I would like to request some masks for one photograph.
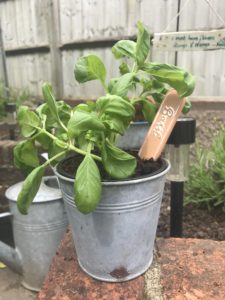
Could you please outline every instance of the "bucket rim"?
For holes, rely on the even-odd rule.
[[[166,173],[167,174],[171,167],[169,160],[162,158],[163,163],[163,167],[162,165],[163,170],[158,172],[157,174],[153,173],[142,177],[133,178],[120,180],[113,180],[101,181],[102,185],[104,186],[123,185],[131,185],[137,183],[149,181],[152,181],[159,178],[159,177],[163,177]],[[62,180],[69,182],[74,182],[74,179],[66,176],[59,173],[57,169],[59,164],[57,164],[54,168],[54,172],[56,176]]]
[[[39,204],[56,201],[62,200],[61,190],[59,188],[46,185],[47,180],[54,180],[58,182],[57,176],[51,175],[49,176],[43,176],[42,181],[37,194],[34,199],[32,203],[32,205]],[[8,187],[6,191],[5,192],[5,197],[11,202],[17,202],[19,192],[20,192],[24,181],[20,181]],[[38,194],[39,193],[41,188],[45,190],[41,192],[44,196],[45,193],[45,197],[39,197]]]

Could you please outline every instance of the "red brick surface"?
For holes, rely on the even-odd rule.
[[[206,300],[225,300],[225,241],[221,242],[211,241],[213,240],[187,239],[166,239],[157,241],[159,251],[158,252],[158,259],[161,269],[161,282],[164,292],[165,299],[172,300],[197,300],[201,299]]]
[[[53,260],[47,277],[44,284],[43,288],[39,294],[38,299],[41,300],[144,300],[144,277],[142,276],[136,279],[122,283],[107,283],[98,281],[85,274],[78,265],[70,233],[68,232],[62,242],[56,255]]]

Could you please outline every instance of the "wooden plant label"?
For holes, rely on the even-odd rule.
[[[225,29],[217,29],[219,30],[201,31],[196,31],[178,32],[162,33],[158,33],[154,34],[153,45],[156,50],[169,51],[189,51],[204,50],[208,50],[225,49]]]
[[[139,152],[139,157],[144,160],[152,159],[157,160],[161,154],[170,135],[175,125],[177,120],[181,113],[185,103],[185,98],[180,99],[176,91],[171,89],[166,95],[163,101],[160,106],[160,107],[150,128],[146,136],[143,144]]]

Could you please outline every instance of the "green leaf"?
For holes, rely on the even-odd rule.
[[[185,104],[182,111],[185,115],[186,114],[190,111],[192,105],[189,99],[186,99]]]
[[[40,125],[40,120],[36,113],[29,111],[28,107],[24,106],[21,106],[18,111],[17,115],[17,119],[21,130],[22,135],[27,138],[28,137],[32,136],[33,134],[37,132],[38,128]]]
[[[42,121],[42,123],[45,123],[45,128],[50,129],[56,127],[57,127],[57,122],[51,112],[47,104],[48,103],[42,103],[36,110],[37,114],[38,114]]]
[[[53,118],[58,122],[59,120],[59,118],[57,106],[55,98],[53,94],[53,90],[51,85],[47,82],[45,82],[42,86],[42,92],[45,100],[49,108],[50,113],[51,113]]]
[[[132,86],[132,82],[135,75],[134,73],[127,73],[118,78],[117,79],[114,83],[113,85],[111,82],[111,87],[109,88],[110,94],[115,95],[122,96],[120,97],[125,97],[127,94],[130,87]]]
[[[45,167],[42,165],[36,168],[28,175],[23,184],[22,189],[18,195],[17,204],[19,211],[23,214],[27,214],[28,210],[28,209],[39,189],[43,175],[44,175]]]
[[[86,214],[94,211],[100,200],[102,187],[101,186],[101,180],[99,171],[97,166],[95,162],[88,152],[77,170],[74,187],[75,189],[75,203],[78,209],[81,213]]]
[[[39,165],[38,152],[35,146],[33,141],[29,140],[25,140],[27,141],[22,141],[15,146],[13,151],[14,155],[14,162],[16,166],[16,167],[20,168],[22,166],[28,166],[34,168],[38,166]]]
[[[82,133],[77,137],[77,141],[80,149],[86,151],[87,151],[88,146],[90,142],[91,141],[86,138],[87,133],[85,132],[83,133]]]
[[[195,86],[195,82],[193,76],[189,73],[180,68],[176,67],[177,66],[167,64],[149,63],[145,63],[143,69],[148,73],[154,77],[156,79],[161,82],[169,84],[172,87],[177,91],[180,97],[185,97],[189,95],[193,92]]]
[[[60,140],[54,140],[50,145],[48,151],[48,155],[49,159],[50,159],[56,155],[62,152],[63,152],[64,149],[65,151],[65,147],[62,140],[62,144],[60,144]],[[56,159],[50,163],[53,165],[53,166],[64,158],[66,154],[63,156],[61,156],[57,159]]]
[[[136,158],[122,150],[111,144],[107,139],[104,145],[103,143],[102,154],[103,164],[105,169],[110,176],[117,179],[123,179],[127,178],[132,175],[135,171],[136,165]]]
[[[130,71],[129,67],[127,63],[123,62],[124,63],[121,63],[119,67],[120,73],[122,75],[127,74],[125,73],[130,73]]]
[[[86,104],[82,103],[74,107],[74,111],[78,111],[89,112],[89,114],[92,110],[90,106]]]
[[[71,114],[71,107],[68,105],[62,100],[56,102],[59,118],[66,127],[67,125],[67,124],[70,118]]]
[[[112,131],[120,134],[123,135],[129,124],[129,122],[125,122],[125,120],[121,118],[115,118],[117,117],[112,118],[109,116],[105,115],[103,119],[102,119],[104,124],[106,127],[107,128]]]
[[[123,58],[121,57],[125,57],[134,58],[135,60],[136,54],[136,42],[129,40],[120,40],[122,41],[118,41],[112,48],[112,52],[115,58],[118,59]]]
[[[137,41],[136,52],[136,58],[138,66],[142,66],[146,59],[148,55],[150,48],[150,36],[149,34],[141,22],[139,22],[137,23],[138,29]]]
[[[157,106],[146,99],[142,99],[142,112],[146,121],[149,121],[147,122],[152,123],[154,119],[157,112]]]
[[[83,111],[75,111],[72,116],[68,123],[68,127],[67,125],[68,130],[68,134],[71,136],[78,136],[81,132],[89,130],[104,131],[105,129],[104,125],[97,115]]]
[[[106,96],[99,97],[97,101],[96,102],[96,108],[100,113],[101,114],[108,114],[108,115],[120,117],[132,119],[135,113],[135,109],[134,108],[130,102],[125,100],[121,97],[120,96],[107,94]]]
[[[35,137],[35,139],[45,150],[49,150],[48,149],[52,141],[50,137],[48,137],[45,133],[41,132]]]
[[[144,79],[142,78],[140,81],[141,86],[142,84],[143,89],[142,93],[151,91],[151,90],[153,86],[153,82],[152,80]]]
[[[84,56],[78,59],[77,63],[76,63],[74,72],[76,80],[80,83],[83,83],[89,81],[98,79],[102,82],[105,82],[106,72],[105,66],[99,57],[95,55],[87,55],[89,56]]]

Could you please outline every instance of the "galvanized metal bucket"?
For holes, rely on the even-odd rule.
[[[117,145],[119,148],[126,149],[140,149],[140,148],[143,143],[147,133],[150,126],[148,122],[144,121],[138,121],[134,122],[131,122],[129,127],[126,131],[123,136],[118,137]]]
[[[10,267],[22,275],[22,284],[28,289],[37,291],[40,290],[52,259],[63,236],[68,225],[68,221],[62,198],[60,189],[58,187],[57,178],[52,176],[45,176],[43,181],[35,198],[29,210],[29,215],[24,215],[20,214],[17,208],[17,198],[22,186],[22,181],[10,187],[6,192],[6,196],[9,200],[10,210],[12,216],[13,232],[15,243],[15,249],[10,247],[0,241],[0,260],[4,262]]]
[[[140,275],[146,271],[151,264],[153,257],[153,250],[160,209],[161,202],[164,186],[165,176],[170,167],[168,162],[164,159],[164,166],[160,173],[147,177],[136,179],[117,181],[103,182],[102,200],[94,212],[87,215],[81,214],[76,208],[74,201],[74,181],[60,174],[56,171],[64,200],[70,225],[71,225],[72,233],[79,263],[82,269],[91,276],[102,281],[116,282],[127,281]]]

